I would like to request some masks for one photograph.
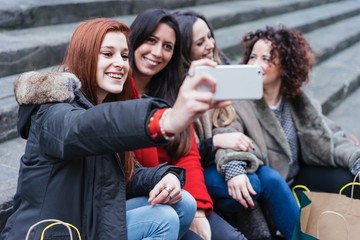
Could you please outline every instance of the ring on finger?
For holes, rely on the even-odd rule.
[[[169,193],[168,194],[169,196],[172,190],[170,187],[167,186],[162,189],[165,190]]]
[[[172,200],[173,198],[170,194],[170,192],[167,197],[170,199],[168,200]]]
[[[186,75],[187,76],[191,78],[194,77],[194,73],[187,72]]]

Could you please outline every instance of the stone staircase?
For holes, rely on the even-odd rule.
[[[22,72],[32,70],[42,71],[47,70],[61,61],[70,37],[78,22],[89,17],[111,17],[130,25],[138,12],[150,7],[161,7],[171,9],[190,8],[206,16],[214,28],[218,47],[224,51],[236,65],[239,61],[241,52],[239,46],[240,39],[247,32],[270,25],[284,24],[288,27],[295,28],[303,32],[315,51],[318,62],[312,73],[311,82],[306,89],[309,94],[321,102],[325,114],[337,121],[356,136],[360,138],[360,127],[356,119],[360,118],[360,47],[360,0],[234,0],[230,1],[218,0],[59,0],[52,0],[50,4],[40,0],[14,0],[10,2],[6,0],[0,0],[0,138],[0,189],[2,193],[0,197],[0,230],[11,209],[11,199],[15,192],[17,179],[18,163],[26,142],[18,137],[16,130],[17,105],[13,93],[13,81]]]

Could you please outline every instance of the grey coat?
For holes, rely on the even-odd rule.
[[[248,172],[254,172],[260,164],[265,164],[278,170],[285,179],[291,181],[296,173],[289,177],[289,165],[293,161],[289,144],[281,126],[272,112],[263,99],[252,101],[238,101],[233,103],[236,111],[236,119],[229,127],[214,129],[214,134],[226,132],[240,131],[250,137],[255,143],[255,151],[247,152],[238,152],[228,149],[221,149],[217,150],[215,159],[218,169],[225,163],[234,160],[244,160],[248,162]],[[339,166],[348,168],[350,170],[355,161],[360,157],[360,148],[343,132],[341,128],[325,117],[316,106],[304,93],[302,93],[294,99],[289,101],[292,114],[295,124],[299,141],[299,158],[302,164],[308,165],[329,166]]]

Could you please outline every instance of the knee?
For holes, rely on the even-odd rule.
[[[211,166],[205,169],[204,170],[204,176],[205,182],[207,186],[216,186],[225,181],[224,179],[217,170],[216,166]]]
[[[179,226],[179,217],[177,213],[174,209],[174,208],[169,205],[165,205],[159,204],[153,208],[154,210],[154,216],[157,216],[158,220],[158,221],[162,222],[162,224]]]
[[[277,170],[274,169],[267,166],[262,166],[261,169],[260,173],[258,174],[262,185],[273,186],[275,186],[284,184],[288,185],[287,184],[285,180],[280,174]]]

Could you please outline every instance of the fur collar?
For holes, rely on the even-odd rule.
[[[311,101],[304,93],[300,93],[297,97],[289,101],[290,107],[297,131],[302,156],[299,156],[307,163],[316,161],[323,166],[321,159],[327,159],[332,162],[334,161],[333,156],[334,148],[333,150],[332,132],[324,121],[322,114],[316,109]],[[253,101],[256,116],[263,127],[283,149],[287,155],[291,160],[291,150],[282,127],[271,110],[267,105],[264,99]]]
[[[75,96],[74,93],[80,89],[81,85],[80,81],[74,74],[65,72],[38,72],[32,71],[30,72],[26,72],[22,74],[15,80],[14,85],[14,92],[16,100],[19,105],[26,104],[40,104],[54,102],[69,102],[73,100]]]

